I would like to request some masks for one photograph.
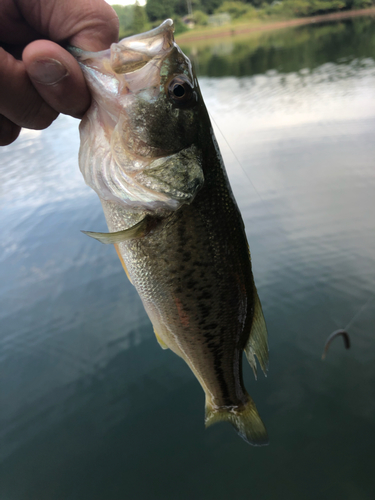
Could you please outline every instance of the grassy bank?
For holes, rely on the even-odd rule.
[[[320,23],[362,16],[375,16],[375,6],[367,9],[343,11],[309,17],[270,21],[269,19],[265,20],[258,19],[245,22],[238,21],[218,27],[212,27],[206,26],[197,28],[176,36],[176,41],[180,44],[212,38],[216,38],[226,36],[230,36],[260,31],[272,30],[314,23]]]

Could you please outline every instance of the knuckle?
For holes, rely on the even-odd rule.
[[[20,132],[21,128],[9,120],[5,116],[0,115],[0,146],[6,146],[10,144],[16,140]]]
[[[20,113],[17,121],[18,121],[21,126],[32,129],[41,130],[46,128],[58,117],[58,112],[53,109],[45,102],[44,102],[39,95],[38,98],[34,99],[33,102],[28,103],[24,108],[20,110]]]
[[[2,49],[0,49],[0,114],[5,116],[18,127],[23,127],[35,129],[43,129],[49,126],[59,114],[44,101],[42,97],[33,86],[26,72],[23,62],[15,60],[12,56]],[[3,127],[7,126],[3,120]]]

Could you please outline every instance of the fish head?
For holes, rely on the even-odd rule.
[[[152,211],[161,207],[170,210],[177,210],[182,204],[190,203],[203,185],[202,152],[199,145],[200,125],[207,115],[191,63],[174,41],[172,20],[167,20],[157,28],[145,33],[129,37],[111,45],[110,49],[99,52],[86,52],[76,48],[69,48],[80,64],[92,97],[92,103],[80,126],[81,143],[79,159],[81,170],[87,184],[95,190],[101,199],[118,202],[129,207]]]

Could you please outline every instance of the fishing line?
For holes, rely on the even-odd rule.
[[[211,119],[217,128],[226,143],[233,155],[238,164],[250,183],[253,188],[255,192],[258,196],[260,200],[264,203],[265,201],[262,197],[252,181],[246,171],[243,167],[240,161],[230,145],[228,141],[221,130],[211,113],[209,113],[209,115]]]
[[[233,156],[243,172],[253,188],[255,192],[264,205],[267,211],[271,216],[271,213],[267,206],[267,205],[254,184],[246,171],[243,167],[239,159],[232,148],[218,124],[211,113],[209,113],[210,118],[215,125],[227,145]],[[375,297],[375,295],[373,295],[365,302],[353,316],[344,329],[347,330],[357,318],[366,308],[372,301]],[[313,284],[314,288],[317,288],[317,284]],[[330,319],[334,319],[334,322],[338,325],[337,321],[333,318]],[[282,233],[281,232],[278,227],[278,232]]]
[[[371,296],[370,297],[366,302],[366,303],[362,305],[362,306],[357,313],[355,313],[351,320],[349,322],[344,329],[347,330],[352,323],[353,323],[357,316],[359,316],[366,308],[372,301],[375,297],[375,295]]]

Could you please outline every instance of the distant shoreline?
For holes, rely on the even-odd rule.
[[[273,30],[309,24],[326,22],[351,18],[370,15],[375,17],[375,7],[365,9],[344,11],[309,17],[292,19],[283,21],[276,21],[263,24],[250,23],[246,24],[233,24],[215,28],[207,28],[194,33],[194,30],[176,36],[176,42],[182,43],[209,39],[226,36],[231,36],[248,33]]]

